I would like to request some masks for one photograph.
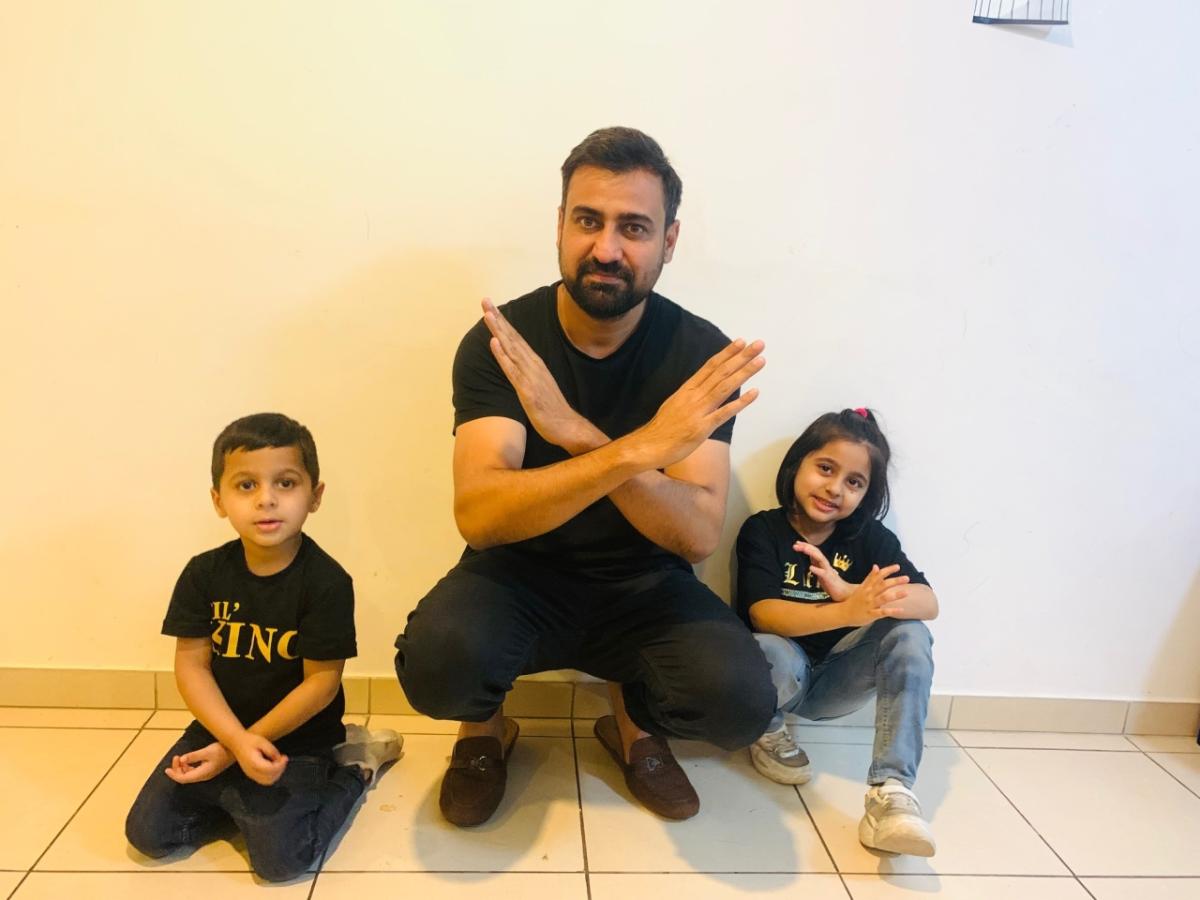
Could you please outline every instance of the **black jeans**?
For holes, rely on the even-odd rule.
[[[268,881],[285,881],[304,874],[321,855],[364,791],[365,781],[358,766],[339,767],[330,757],[304,756],[291,757],[282,776],[274,785],[262,786],[250,780],[236,764],[209,781],[180,786],[165,774],[173,756],[208,746],[212,739],[190,728],[162,759],[143,787],[126,819],[126,834],[130,843],[147,857],[158,858],[184,848],[194,848],[228,832],[233,825],[242,832],[254,871]]]
[[[651,734],[706,741],[729,750],[747,746],[766,731],[776,703],[768,666],[751,633],[724,603],[686,568],[661,569],[621,581],[597,581],[533,566],[515,552],[499,548],[465,556],[420,602],[397,640],[396,673],[414,709],[435,718],[479,722],[492,716],[519,675],[550,669],[573,668],[622,685],[627,712],[638,726]]]

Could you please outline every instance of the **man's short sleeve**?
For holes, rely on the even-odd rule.
[[[306,608],[302,610],[298,628],[299,633],[297,643],[298,653],[302,658],[314,660],[330,660],[349,659],[357,655],[354,615],[354,595],[352,581],[348,575],[336,579],[323,588],[316,591]]]
[[[779,598],[781,585],[777,549],[769,529],[761,516],[755,515],[746,520],[739,533],[736,544],[738,570],[737,577],[737,613],[749,623],[749,608],[759,600]]]
[[[501,369],[490,348],[490,333],[482,319],[463,338],[457,350],[452,369],[454,424],[455,429],[466,422],[490,416],[499,416],[512,419],[528,427],[528,421],[514,389]]]
[[[213,631],[212,618],[212,611],[200,586],[199,559],[194,557],[187,565],[177,580],[161,630],[164,635],[187,638],[209,637]]]

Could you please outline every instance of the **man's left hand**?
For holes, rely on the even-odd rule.
[[[490,347],[502,370],[514,388],[531,425],[543,439],[574,454],[586,448],[581,446],[590,431],[594,431],[591,425],[567,403],[557,383],[543,361],[489,299],[483,299],[482,304],[484,321],[492,335]]]

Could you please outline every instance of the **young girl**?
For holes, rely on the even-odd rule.
[[[785,455],[776,479],[776,494],[782,507],[757,513],[745,522],[738,536],[738,611],[751,626],[770,665],[778,699],[777,712],[766,733],[750,749],[757,771],[778,783],[799,784],[810,780],[809,760],[784,727],[785,712],[819,721],[847,715],[876,697],[876,735],[859,838],[865,846],[885,851],[931,857],[936,846],[912,789],[922,752],[924,727],[933,670],[930,632],[921,620],[936,618],[939,604],[922,573],[906,558],[895,535],[878,520],[887,512],[889,447],[870,410],[861,408],[822,415],[801,434]]]

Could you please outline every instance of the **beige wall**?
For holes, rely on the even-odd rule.
[[[728,584],[728,543],[745,513],[770,502],[772,476],[786,440],[823,409],[865,403],[882,409],[898,452],[895,527],[941,593],[946,614],[936,625],[941,692],[1200,699],[1200,587],[1196,557],[1200,480],[1193,462],[1198,394],[1194,265],[1186,261],[1197,228],[1197,64],[1188,44],[1200,15],[1185,2],[1121,3],[1079,4],[1071,30],[993,29],[969,23],[970,3],[617,3],[4,3],[0,31],[0,299],[3,304],[0,547],[0,666],[168,668],[171,642],[156,635],[171,585],[187,557],[230,536],[207,501],[207,451],[216,430],[241,413],[279,408],[312,426],[329,490],[309,531],[356,576],[361,655],[351,672],[383,675],[405,614],[460,550],[450,513],[449,361],[483,294],[503,300],[555,278],[553,231],[560,160],[589,129],[615,122],[643,127],[662,141],[685,180],[681,245],[660,289],[730,332],[769,340],[762,399],[739,423],[727,541],[703,574],[721,592]]]

